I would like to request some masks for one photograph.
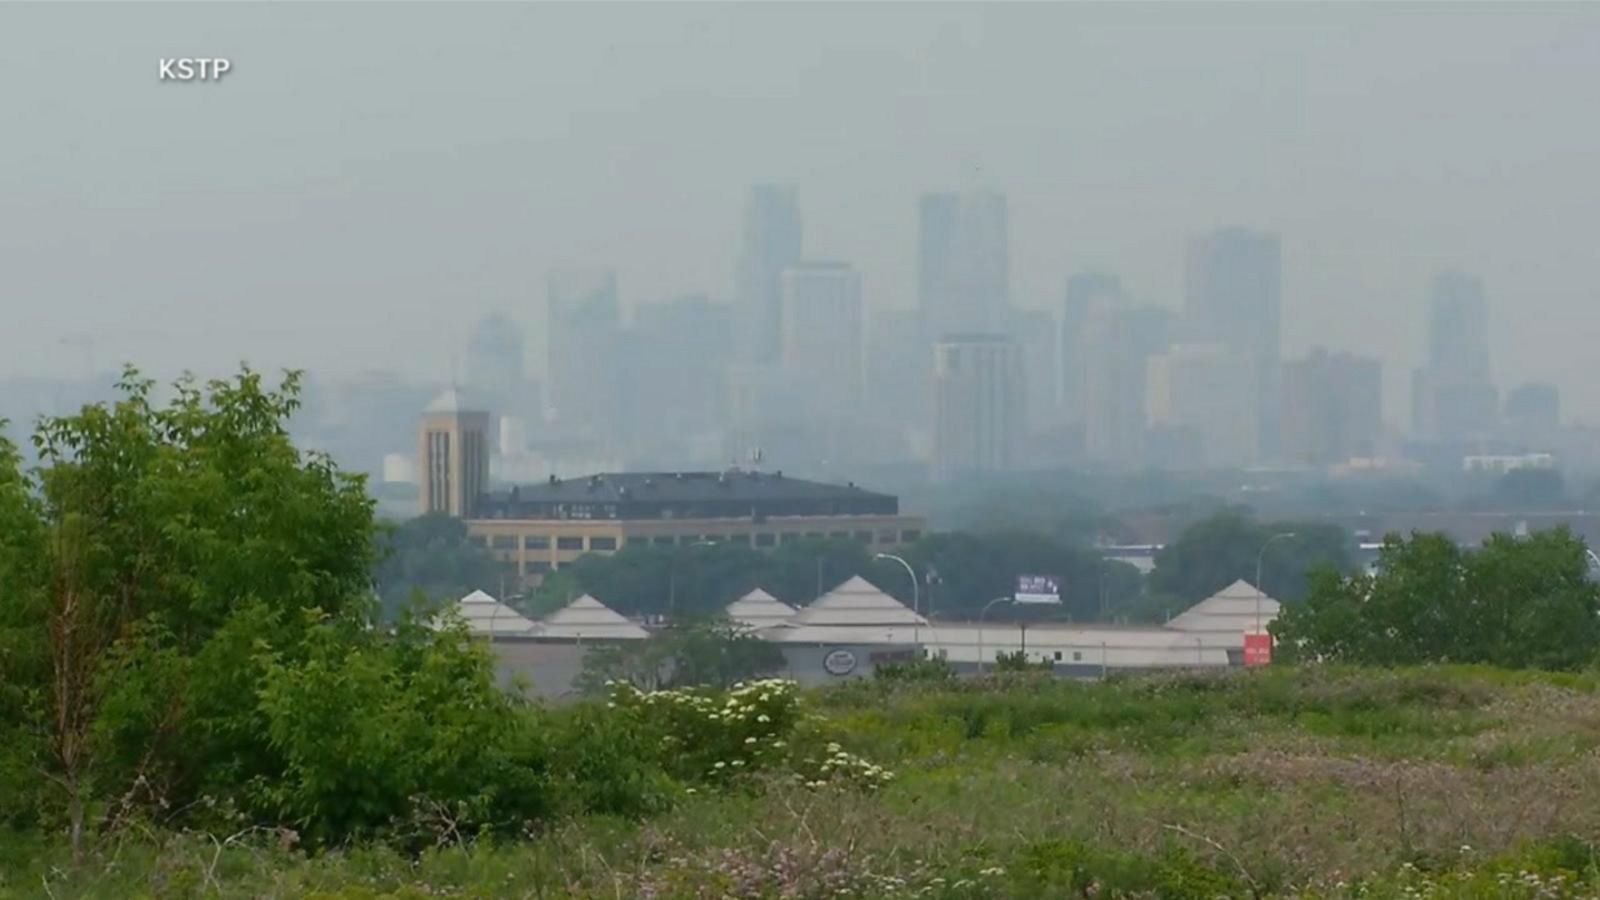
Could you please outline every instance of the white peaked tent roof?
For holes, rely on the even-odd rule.
[[[1201,601],[1168,622],[1167,628],[1191,632],[1226,632],[1238,634],[1255,631],[1258,620],[1263,628],[1275,618],[1281,608],[1279,603],[1244,580],[1238,580],[1212,596]]]
[[[756,588],[728,605],[725,609],[726,617],[735,624],[753,629],[761,629],[783,625],[796,615],[796,609],[782,602],[763,589]]]
[[[916,625],[927,624],[926,619],[859,576],[855,576],[800,611],[792,620],[793,625],[804,627],[870,626]]]
[[[644,639],[649,635],[642,627],[612,610],[593,597],[586,594],[568,605],[544,618],[541,623],[540,637],[625,640]]]
[[[456,609],[467,624],[471,633],[475,635],[496,637],[501,636],[532,636],[536,631],[538,625],[482,590],[476,590],[457,601]]]

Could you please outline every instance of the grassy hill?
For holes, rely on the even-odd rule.
[[[498,846],[452,833],[442,809],[438,845],[411,856],[388,848],[353,847],[306,857],[282,833],[196,834],[133,829],[100,840],[90,863],[73,872],[60,845],[12,838],[0,850],[0,896],[55,896],[759,898],[886,897],[999,898],[1284,896],[1507,898],[1600,897],[1600,697],[1597,678],[1461,669],[1389,671],[1286,669],[1218,675],[1165,675],[1083,685],[1025,676],[958,682],[862,682],[803,696],[795,734],[821,736],[805,763],[852,778],[823,778],[774,767],[709,782],[664,774],[659,783],[670,800],[637,821],[588,815]],[[675,706],[678,725],[738,704],[709,697]],[[710,745],[690,735],[670,758],[688,760]],[[630,713],[623,707],[592,706],[595,721]],[[705,766],[708,778],[738,768],[719,759]]]

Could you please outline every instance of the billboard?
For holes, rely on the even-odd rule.
[[[1035,604],[1057,604],[1061,602],[1060,597],[1059,583],[1056,576],[1042,575],[1023,575],[1018,577],[1014,601],[1018,605]]]
[[[1248,667],[1268,665],[1271,661],[1273,645],[1272,635],[1268,633],[1247,632],[1244,636],[1243,659],[1244,665]]]

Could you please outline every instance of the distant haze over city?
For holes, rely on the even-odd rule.
[[[1600,335],[1593,242],[1600,209],[1600,128],[1588,113],[1600,75],[1600,9],[1582,6],[1270,6],[631,5],[191,5],[8,6],[0,11],[5,141],[0,142],[0,260],[8,325],[0,334],[3,372],[80,374],[85,358],[58,340],[86,336],[101,367],[127,358],[160,370],[221,370],[244,356],[262,365],[302,365],[332,377],[385,368],[443,381],[477,317],[502,309],[537,334],[546,270],[567,261],[615,266],[625,305],[699,291],[726,298],[733,288],[740,202],[751,182],[792,182],[805,217],[808,255],[853,261],[869,308],[908,306],[914,301],[916,200],[921,192],[978,183],[1005,192],[1011,209],[1013,299],[1018,306],[1055,308],[1068,273],[1093,266],[1116,271],[1139,299],[1176,307],[1188,234],[1234,222],[1278,232],[1283,240],[1285,353],[1322,343],[1384,357],[1388,418],[1404,417],[1407,370],[1421,360],[1426,282],[1437,269],[1460,264],[1485,279],[1497,369],[1560,384],[1575,416],[1600,416],[1600,398],[1584,384],[1589,355]],[[208,85],[157,82],[157,60],[174,51],[232,58],[228,79]]]

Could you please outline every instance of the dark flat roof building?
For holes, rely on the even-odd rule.
[[[895,516],[899,510],[897,497],[861,489],[853,484],[842,486],[788,477],[779,472],[733,470],[721,472],[604,473],[576,479],[558,480],[494,492],[481,499],[476,519],[557,520],[586,519],[637,521],[685,519],[762,519],[788,517]]]

